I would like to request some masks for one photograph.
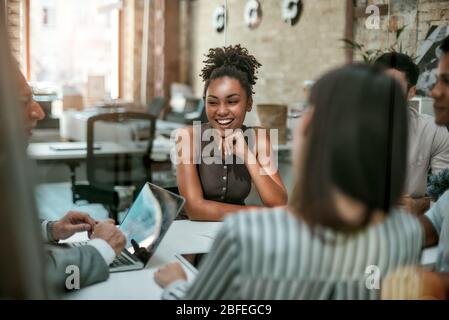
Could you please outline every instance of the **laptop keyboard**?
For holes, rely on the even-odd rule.
[[[120,256],[116,257],[112,263],[109,265],[112,267],[116,267],[126,265],[130,265],[135,264],[136,261],[129,256],[124,252],[122,252]]]
[[[80,247],[84,246],[89,242],[85,241],[80,241],[82,242],[73,242],[69,244],[73,246],[76,247]]]
[[[108,266],[113,267],[115,267],[131,265],[132,265],[139,261],[135,259],[131,254],[126,251],[122,251],[120,255],[115,258],[113,262]],[[89,242],[85,241],[80,241],[82,242],[76,242],[71,244],[75,247],[80,247],[84,246]]]

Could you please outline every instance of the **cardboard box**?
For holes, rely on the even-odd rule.
[[[82,110],[84,106],[83,101],[83,96],[78,94],[79,95],[64,95],[63,98],[63,110],[67,110],[71,109]]]

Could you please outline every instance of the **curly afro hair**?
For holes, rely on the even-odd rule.
[[[247,49],[238,45],[210,49],[203,63],[205,64],[200,75],[205,83],[203,95],[204,99],[208,87],[211,81],[215,79],[227,76],[238,80],[246,92],[248,98],[252,98],[253,91],[253,87],[256,83],[257,78],[256,73],[261,65],[254,56],[249,54]]]

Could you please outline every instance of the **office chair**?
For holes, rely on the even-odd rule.
[[[159,118],[161,114],[165,104],[165,97],[154,97],[149,105],[147,110],[148,114],[155,116],[157,118]]]
[[[174,122],[182,123],[187,124],[191,124],[195,121],[207,122],[207,118],[205,112],[204,102],[203,99],[194,98],[189,99],[183,112],[171,112],[167,115],[166,120]]]
[[[90,117],[87,122],[87,157],[86,162],[87,182],[77,182],[76,177],[72,177],[72,193],[74,203],[83,200],[89,203],[98,203],[103,205],[108,211],[111,218],[118,222],[118,213],[129,207],[141,188],[147,181],[151,183],[151,155],[156,124],[156,117],[145,113],[121,112],[101,114]]]
[[[193,111],[189,112],[186,112],[184,116],[185,120],[185,122],[189,124],[193,124],[194,121],[201,121],[202,123],[207,122],[207,118],[205,110],[204,101],[203,99],[198,99],[197,102],[196,107]]]

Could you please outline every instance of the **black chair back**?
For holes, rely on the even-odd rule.
[[[118,222],[118,213],[128,207],[145,183],[153,181],[151,169],[152,161],[151,157],[156,127],[156,117],[147,113],[131,112],[100,113],[89,118],[87,122],[87,156],[86,161],[87,183],[73,181],[72,189],[74,202],[82,200],[92,203],[99,203],[105,206],[110,216]]]
[[[124,186],[135,185],[139,187],[147,181],[151,181],[151,155],[155,133],[156,121],[156,117],[144,113],[127,112],[123,113],[109,113],[96,115],[88,119],[87,128],[87,177],[90,185],[102,188],[112,188],[115,186]]]
[[[155,116],[157,118],[159,118],[160,117],[165,104],[165,97],[154,97],[148,107],[148,114]]]

